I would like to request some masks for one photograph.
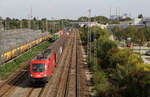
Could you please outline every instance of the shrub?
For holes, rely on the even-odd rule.
[[[97,95],[102,97],[105,96],[105,97],[109,95],[111,88],[109,85],[109,83],[104,72],[102,71],[98,71],[94,73],[93,78],[94,86],[97,92]]]

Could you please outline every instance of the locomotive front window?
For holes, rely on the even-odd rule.
[[[44,72],[45,70],[45,64],[32,64],[32,72]]]

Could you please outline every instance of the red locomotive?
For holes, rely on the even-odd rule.
[[[55,53],[51,52],[51,49],[47,49],[45,50],[32,60],[30,64],[30,71],[29,75],[32,83],[33,81],[33,83],[36,82],[48,82],[48,78],[49,78],[55,66]]]

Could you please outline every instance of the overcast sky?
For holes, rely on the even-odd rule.
[[[0,16],[4,17],[2,18],[9,16],[7,17],[23,18],[27,18],[29,15],[31,11],[30,10],[31,7],[29,6],[32,6],[32,10],[33,14],[32,15],[37,17],[37,16],[41,18],[44,17],[51,19],[53,16],[55,19],[66,18],[77,19],[78,17],[83,16],[87,16],[88,14],[88,9],[91,9],[92,11],[92,16],[99,15],[109,16],[110,12],[110,8],[113,8],[115,14],[115,9],[120,7],[122,11],[120,12],[125,13],[129,13],[134,17],[141,13],[143,13],[144,16],[150,16],[150,8],[149,3],[150,5],[150,0],[0,0]]]

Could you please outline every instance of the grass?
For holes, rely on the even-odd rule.
[[[0,67],[0,78],[3,80],[7,79],[11,74],[11,73],[16,72],[16,70],[20,67],[21,67],[22,64],[26,61],[30,61],[32,57],[36,56],[38,53],[40,51],[44,49],[50,45],[50,42],[49,41],[45,41],[43,42],[38,45],[34,47],[29,51],[24,53],[18,57],[16,58],[12,61],[8,63],[7,63],[2,67]]]
[[[150,61],[150,58],[145,58],[149,61]]]

